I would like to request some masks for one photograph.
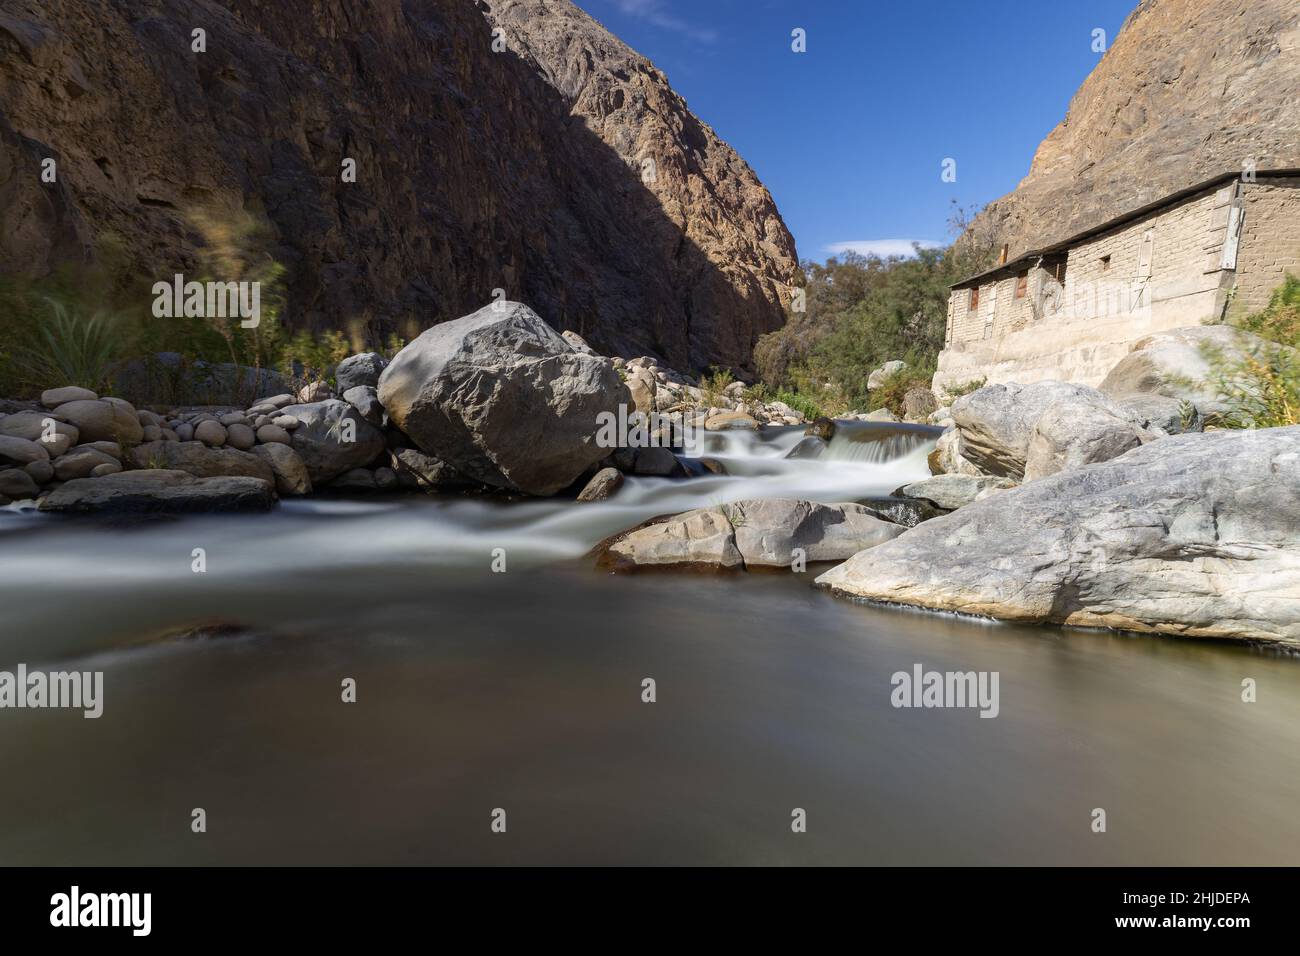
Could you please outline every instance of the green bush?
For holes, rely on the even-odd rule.
[[[188,279],[260,282],[260,324],[250,329],[229,318],[157,318],[152,314],[153,295],[150,282],[139,277],[142,271],[166,276],[171,270],[163,264],[150,271],[127,265],[119,247],[111,239],[100,244],[92,267],[63,267],[41,281],[16,276],[0,277],[0,396],[33,397],[48,388],[74,384],[110,394],[121,371],[129,362],[140,394],[122,396],[138,401],[165,404],[235,403],[253,400],[246,388],[220,386],[214,390],[200,388],[190,371],[196,363],[233,364],[248,369],[278,371],[296,385],[326,378],[341,359],[368,346],[358,330],[291,331],[286,324],[285,269],[270,254],[270,232],[263,219],[248,213],[228,213],[221,217],[195,211],[189,221],[204,239],[199,262]],[[391,358],[405,343],[394,333],[377,350]],[[180,364],[159,362],[158,354],[180,355]]]
[[[1277,427],[1300,424],[1300,355],[1294,352],[1287,353],[1280,349],[1271,349],[1261,354],[1228,361],[1221,354],[1209,356],[1211,368],[1216,374],[1216,386],[1228,406],[1228,411],[1218,416],[1214,423],[1223,427],[1243,429]]]
[[[949,403],[965,395],[970,394],[984,387],[987,381],[985,376],[965,382],[944,386],[942,390]]]
[[[1287,273],[1282,286],[1276,289],[1270,299],[1269,305],[1259,312],[1245,317],[1235,324],[1240,327],[1273,342],[1293,347],[1300,347],[1300,278]]]
[[[847,409],[840,409],[829,403],[821,401],[802,392],[786,389],[775,392],[774,400],[780,401],[804,415],[806,419],[811,420],[822,416],[831,417],[836,414],[841,414]]]
[[[725,388],[735,380],[731,370],[714,366],[709,372],[701,377],[699,387],[702,393],[702,403],[707,406],[721,406]]]
[[[828,259],[825,264],[803,261],[805,312],[790,315],[784,328],[761,337],[754,352],[760,378],[774,390],[788,389],[811,397],[819,404],[846,408],[880,407],[881,401],[868,395],[867,380],[871,371],[889,360],[905,360],[916,379],[933,368],[945,341],[949,287],[994,263],[994,246],[964,233],[962,238],[946,249],[916,249],[915,257],[866,257],[853,253]],[[968,220],[963,212],[954,217],[954,226],[961,230]]]
[[[34,323],[35,333],[31,342],[12,345],[10,372],[18,381],[40,385],[56,383],[79,386],[99,391],[105,387],[117,362],[119,334],[123,324],[119,315],[101,309],[87,316],[78,308],[44,296],[33,308],[40,313]]]
[[[1300,280],[1288,273],[1283,284],[1274,292],[1265,308],[1236,322],[1238,326],[1265,339],[1271,345],[1243,357],[1229,357],[1220,350],[1208,348],[1204,351],[1217,389],[1229,409],[1212,423],[1229,428],[1265,428],[1300,424]]]
[[[886,408],[896,416],[900,418],[904,417],[906,393],[914,388],[921,387],[929,390],[933,372],[909,368],[905,368],[886,377],[882,383],[870,392],[869,401],[870,409]]]

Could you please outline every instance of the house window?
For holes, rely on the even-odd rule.
[[[979,306],[980,292],[979,287],[974,287],[970,289],[969,295],[968,310],[972,312],[977,311]]]
[[[1026,271],[1021,273],[1017,276],[1014,297],[1016,299],[1020,299],[1025,297],[1027,293],[1028,281],[1028,272]]]
[[[1111,266],[1111,255],[1107,255],[1100,258],[1101,271],[1105,272],[1110,270]]]

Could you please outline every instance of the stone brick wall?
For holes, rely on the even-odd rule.
[[[1055,296],[1041,294],[1053,283],[1041,270],[1030,268],[1025,297],[1015,298],[1016,276],[996,277],[982,284],[977,315],[968,310],[969,289],[955,289],[950,299],[948,345],[940,356],[935,388],[983,377],[990,382],[1029,382],[1048,378],[1097,384],[1135,341],[1152,332],[1222,320],[1234,281],[1237,287],[1235,309],[1256,309],[1263,305],[1288,268],[1300,275],[1300,179],[1262,179],[1256,183],[1233,183],[1197,194],[1076,244],[1068,249],[1064,285]]]
[[[1166,304],[1183,297],[1210,294],[1204,308],[1205,319],[1213,314],[1213,295],[1220,286],[1216,252],[1220,251],[1227,222],[1220,223],[1217,211],[1228,207],[1231,189],[1207,193],[1151,214],[1075,246],[1069,250],[1065,288],[1068,320],[1084,320],[1115,317],[1131,312],[1136,323],[1155,322]],[[1211,255],[1215,259],[1213,272],[1208,270]]]
[[[1237,261],[1235,300],[1232,307],[1234,313],[1255,311],[1266,305],[1274,289],[1281,284],[1287,271],[1300,277],[1300,183],[1295,180],[1261,179],[1256,183],[1244,185],[1245,208]]]

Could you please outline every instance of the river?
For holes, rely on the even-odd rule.
[[[1245,646],[1005,624],[849,603],[813,589],[808,573],[603,575],[583,557],[597,540],[654,515],[752,497],[801,497],[830,502],[877,496],[925,475],[933,431],[865,425],[842,431],[819,459],[786,459],[799,430],[708,435],[694,452],[722,460],[729,473],[681,480],[634,478],[608,503],[494,502],[469,498],[325,498],[285,502],[269,515],[217,516],[129,525],[57,519],[12,507],[0,511],[0,667],[104,671],[103,717],[87,720],[76,710],[0,709],[0,864],[460,863],[838,864],[1288,864],[1300,856],[1300,665],[1292,656]],[[995,720],[970,709],[895,709],[890,676],[918,664],[929,670],[998,672],[1001,702]],[[1244,678],[1256,681],[1258,702],[1241,701]],[[206,811],[206,833],[191,832],[193,809]],[[806,812],[807,832],[791,832],[794,808]],[[356,682],[356,703],[339,699],[346,678]],[[505,810],[506,833],[491,831],[494,809]],[[642,702],[643,679],[654,679],[656,701]],[[1096,808],[1106,810],[1106,832],[1092,832]],[[207,570],[192,570],[201,547]]]

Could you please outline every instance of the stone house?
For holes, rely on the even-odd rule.
[[[984,377],[989,384],[1057,379],[1097,386],[1138,339],[1157,331],[1216,322],[1263,307],[1288,271],[1300,276],[1300,170],[1258,172],[1249,179],[1235,172],[1192,187],[1055,244],[1030,252],[953,286],[949,298],[946,339],[934,380],[935,391]]]

